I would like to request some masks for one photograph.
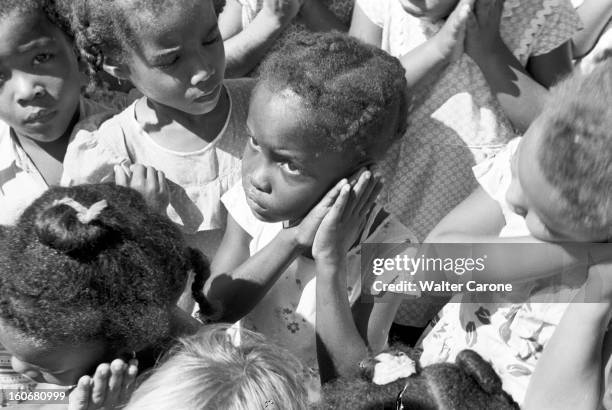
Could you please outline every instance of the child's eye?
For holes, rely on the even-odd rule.
[[[179,58],[179,56],[175,56],[170,59],[170,60],[162,62],[158,64],[157,65],[158,68],[168,68],[174,65],[178,62]]]
[[[279,166],[286,172],[292,175],[300,175],[302,174],[302,170],[300,168],[289,162],[284,162]]]
[[[215,43],[220,39],[220,35],[218,34],[213,37],[209,39],[208,39],[201,44],[205,46],[210,45]]]
[[[34,64],[42,64],[47,62],[53,58],[53,55],[50,53],[43,53],[36,55],[34,58]]]

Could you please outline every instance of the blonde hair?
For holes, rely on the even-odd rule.
[[[266,342],[263,336],[242,329],[240,336],[241,342],[239,346],[235,346],[227,332],[227,325],[206,326],[195,335],[180,339],[178,347],[173,350],[163,364],[152,371],[151,375],[135,391],[124,410],[144,409],[177,410],[225,409],[230,410],[265,409],[301,410],[307,408],[307,397],[302,368],[298,360],[285,350]]]

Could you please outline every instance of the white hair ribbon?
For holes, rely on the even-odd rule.
[[[403,353],[399,354],[381,353],[374,358],[378,361],[374,368],[374,373],[372,381],[374,384],[383,385],[390,383],[402,378],[406,378],[417,372],[416,371],[415,362],[409,357]]]
[[[80,222],[84,224],[88,224],[96,218],[98,217],[102,210],[104,210],[108,205],[107,200],[102,200],[97,202],[93,204],[88,208],[83,205],[72,198],[68,197],[65,197],[59,200],[55,200],[51,206],[64,205],[69,206],[75,210],[77,218]]]

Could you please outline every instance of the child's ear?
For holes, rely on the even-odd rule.
[[[128,66],[122,63],[116,63],[111,61],[107,61],[102,66],[104,71],[111,75],[119,80],[129,80],[130,72]]]

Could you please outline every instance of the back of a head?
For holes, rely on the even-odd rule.
[[[265,60],[260,71],[260,82],[274,92],[288,89],[300,96],[309,111],[313,126],[318,130],[329,149],[345,152],[355,152],[361,156],[375,161],[381,159],[393,142],[403,135],[410,102],[404,70],[399,61],[385,52],[342,33],[332,32],[328,33],[303,33],[294,37]]]
[[[125,410],[141,410],[154,408],[160,410],[173,410],[177,408],[188,410],[218,409],[241,410],[272,408],[292,410],[307,409],[307,399],[301,365],[290,353],[276,346],[266,343],[262,336],[242,329],[240,345],[236,347],[227,332],[227,325],[207,326],[195,335],[183,339],[176,349],[169,354],[165,362],[153,371],[149,377],[136,389]]]
[[[576,226],[598,230],[605,229],[612,235],[612,60],[598,65],[591,73],[585,74],[578,70],[551,90],[549,101],[543,112],[544,136],[538,155],[542,171],[551,184],[560,191],[568,217]]]
[[[108,184],[101,184],[50,189],[26,209],[16,226],[8,229],[3,238],[6,244],[0,252],[0,316],[5,322],[35,339],[51,345],[60,345],[68,341],[76,343],[97,339],[106,340],[110,349],[134,351],[167,339],[170,325],[170,314],[185,286],[192,264],[191,251],[186,247],[180,231],[165,217],[149,209],[140,194],[130,189]]]

